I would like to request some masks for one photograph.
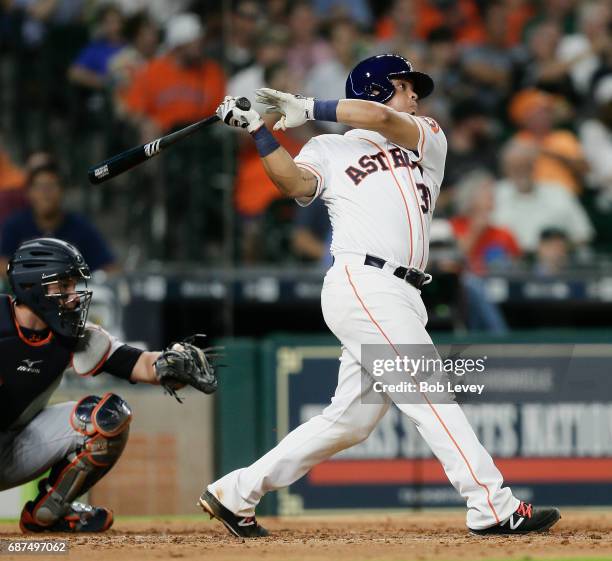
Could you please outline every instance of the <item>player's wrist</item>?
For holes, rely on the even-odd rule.
[[[254,113],[256,114],[256,118],[254,118],[248,122],[247,131],[252,134],[256,132],[258,129],[264,125],[264,121],[258,113]]]
[[[261,158],[266,157],[280,147],[279,143],[274,137],[262,121],[261,125],[252,132],[251,135],[255,142],[256,148]]]
[[[312,112],[314,120],[337,122],[337,107],[340,100],[323,100],[313,99],[313,110]]]

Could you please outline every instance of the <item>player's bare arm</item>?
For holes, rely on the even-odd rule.
[[[265,170],[267,174],[282,194],[288,197],[299,199],[306,199],[314,196],[317,186],[317,179],[312,173],[297,166],[293,159],[285,149],[279,144],[266,127],[260,115],[253,109],[246,111],[239,109],[236,105],[236,97],[227,96],[217,109],[217,114],[222,121],[229,126],[247,129],[254,139]]]
[[[317,180],[313,173],[296,165],[293,159],[281,145],[280,147],[262,159],[263,166],[267,174],[276,186],[285,196],[298,199],[311,197],[315,195],[317,184]]]
[[[321,120],[338,122],[354,128],[370,130],[380,133],[391,141],[407,148],[417,148],[420,136],[420,130],[412,116],[416,113],[418,96],[410,79],[391,79],[394,90],[394,94],[387,104],[369,100],[349,99],[323,101],[265,88],[258,90],[257,100],[269,106],[268,112],[281,114],[281,118],[274,127],[275,130],[284,130],[304,124],[308,120]]]
[[[418,96],[414,91],[410,81],[398,79],[392,80],[396,93],[387,105],[371,101],[344,99],[339,101],[336,110],[337,121],[353,128],[372,130],[379,133],[392,142],[406,148],[412,149],[417,147],[420,136],[419,127],[411,116],[416,113]]]
[[[160,383],[156,373],[154,364],[161,354],[161,352],[146,351],[141,354],[133,368],[130,378],[130,381],[138,383],[147,383],[157,385]]]

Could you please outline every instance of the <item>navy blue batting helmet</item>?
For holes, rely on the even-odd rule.
[[[413,89],[420,99],[426,97],[431,94],[434,88],[434,83],[430,76],[420,72],[413,71],[411,63],[400,55],[390,54],[382,54],[367,58],[356,65],[349,74],[346,83],[346,97],[350,99],[360,99],[385,103],[392,98],[395,92],[394,86],[389,79],[400,78],[408,80],[412,83]]]

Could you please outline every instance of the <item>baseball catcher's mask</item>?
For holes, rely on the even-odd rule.
[[[431,77],[424,73],[414,71],[410,62],[402,56],[394,54],[382,54],[370,57],[358,63],[349,74],[346,83],[346,98],[351,99],[360,99],[385,103],[391,99],[396,91],[390,79],[397,78],[406,79],[412,83],[414,91],[421,100],[431,94],[434,88],[434,83]]]
[[[87,282],[90,277],[90,271],[79,250],[70,244],[61,240],[50,238],[38,238],[21,244],[10,261],[8,267],[8,278],[17,302],[26,305],[44,321],[55,334],[65,337],[75,339],[83,336],[92,295],[92,291],[87,289]]]

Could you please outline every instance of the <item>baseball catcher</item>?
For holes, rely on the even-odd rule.
[[[127,442],[132,412],[125,400],[113,393],[86,396],[78,401],[46,406],[64,375],[95,376],[103,372],[136,383],[159,384],[178,399],[177,390],[187,384],[207,394],[216,391],[217,380],[206,349],[200,349],[201,336],[194,336],[161,352],[149,352],[124,344],[101,328],[86,321],[92,293],[87,287],[89,269],[78,249],[66,242],[50,238],[42,238],[23,242],[8,264],[8,278],[14,296],[0,295],[0,348],[3,359],[0,375],[0,492],[35,479],[50,469],[50,475],[39,481],[37,498],[26,503],[19,518],[22,532],[103,532],[113,524],[113,515],[111,509],[79,503],[74,501],[95,485],[117,462]]]

